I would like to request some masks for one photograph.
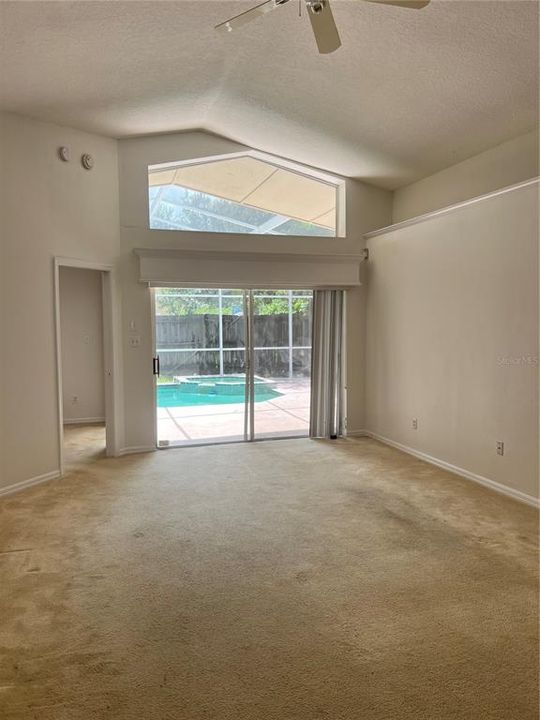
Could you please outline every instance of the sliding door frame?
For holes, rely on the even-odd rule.
[[[253,442],[255,439],[254,416],[254,356],[253,333],[253,289],[242,289],[244,302],[245,351],[245,391],[244,414],[244,441]]]
[[[255,288],[240,288],[243,298],[243,314],[245,333],[245,388],[244,411],[244,426],[243,439],[223,440],[211,440],[193,443],[189,445],[172,443],[160,445],[158,431],[157,374],[153,375],[153,405],[154,421],[153,428],[154,444],[157,449],[167,449],[177,447],[214,445],[219,444],[230,444],[242,442],[255,442],[271,440],[296,439],[303,437],[309,437],[309,435],[286,435],[282,437],[257,437],[255,425],[255,357],[253,312]],[[156,309],[155,292],[158,287],[153,285],[149,288],[150,292],[152,347],[153,357],[158,357],[156,325]],[[341,390],[343,398],[346,397],[345,374],[345,319],[346,295],[344,295],[344,304],[342,338],[342,372]],[[258,287],[259,290],[279,290],[291,288],[267,287]],[[299,286],[295,289],[313,292],[315,288]],[[168,284],[163,287],[188,288],[184,285]],[[220,341],[223,332],[220,301]],[[210,285],[211,288],[218,289],[223,287]],[[289,347],[293,339],[289,336]],[[195,289],[196,285],[189,285]],[[289,334],[292,332],[289,326]]]
[[[246,372],[244,410],[244,422],[243,439],[223,440],[211,440],[186,444],[159,444],[158,423],[158,408],[157,395],[159,374],[153,373],[153,395],[152,404],[154,420],[153,427],[153,443],[156,449],[163,450],[174,448],[238,443],[254,441],[253,414],[248,405],[248,369],[251,365],[248,349],[248,334],[253,326],[248,322],[250,303],[250,296],[251,290],[241,289],[243,299],[243,315],[246,340],[244,349],[245,355],[245,368]],[[156,308],[155,293],[158,286],[151,286],[150,289],[152,358],[159,357],[157,345],[156,318]],[[219,328],[220,346],[219,350],[220,356],[220,373],[223,361],[222,335],[223,331],[222,318],[222,299],[220,294],[219,303],[219,311],[220,317]],[[189,286],[183,285],[166,285],[163,287],[176,287],[184,289]],[[207,285],[210,288],[218,290],[224,288],[220,286]],[[192,289],[198,289],[197,285],[192,285]]]
[[[158,449],[164,449],[169,446],[159,446],[158,427],[158,406],[157,399],[158,379],[159,375],[153,372],[154,364],[154,358],[158,357],[156,326],[156,314],[155,310],[156,306],[155,299],[155,288],[150,288],[151,323],[152,370],[152,380],[153,384],[152,403],[154,423],[153,424],[153,444]]]

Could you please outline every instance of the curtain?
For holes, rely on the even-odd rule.
[[[342,360],[343,340],[344,290],[315,290],[313,296],[312,368],[311,391],[310,436],[316,438],[336,438],[342,434]]]

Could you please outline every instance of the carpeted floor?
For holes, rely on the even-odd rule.
[[[367,439],[328,442],[299,440],[180,449],[114,459],[85,455],[74,429],[70,438],[72,468],[66,477],[0,500],[0,716],[4,720],[411,720],[531,720],[537,717],[537,522],[534,510]]]

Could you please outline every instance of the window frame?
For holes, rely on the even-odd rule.
[[[150,228],[150,209],[149,192],[150,186],[148,180],[150,173],[212,163],[237,158],[252,157],[273,166],[278,169],[284,169],[313,180],[332,186],[336,193],[335,220],[335,235],[331,236],[304,235],[285,235],[281,237],[296,237],[325,238],[329,240],[346,237],[346,179],[332,174],[255,150],[247,150],[217,155],[212,155],[191,159],[172,161],[147,165],[147,188],[146,197],[147,209],[146,216],[149,230],[169,232],[202,232],[197,230]],[[203,231],[211,235],[232,234],[236,233]],[[263,236],[257,233],[252,234],[256,235]]]

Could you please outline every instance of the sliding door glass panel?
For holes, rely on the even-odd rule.
[[[253,363],[254,385],[253,411],[254,415],[254,439],[309,435],[310,397],[312,292],[296,290],[253,290],[252,295],[253,333]]]
[[[162,446],[244,440],[245,436],[245,409],[246,405],[245,374],[246,349],[242,290],[156,288],[155,293],[155,320],[156,352],[159,358],[160,373],[156,382],[157,405],[157,427],[158,445]]]

